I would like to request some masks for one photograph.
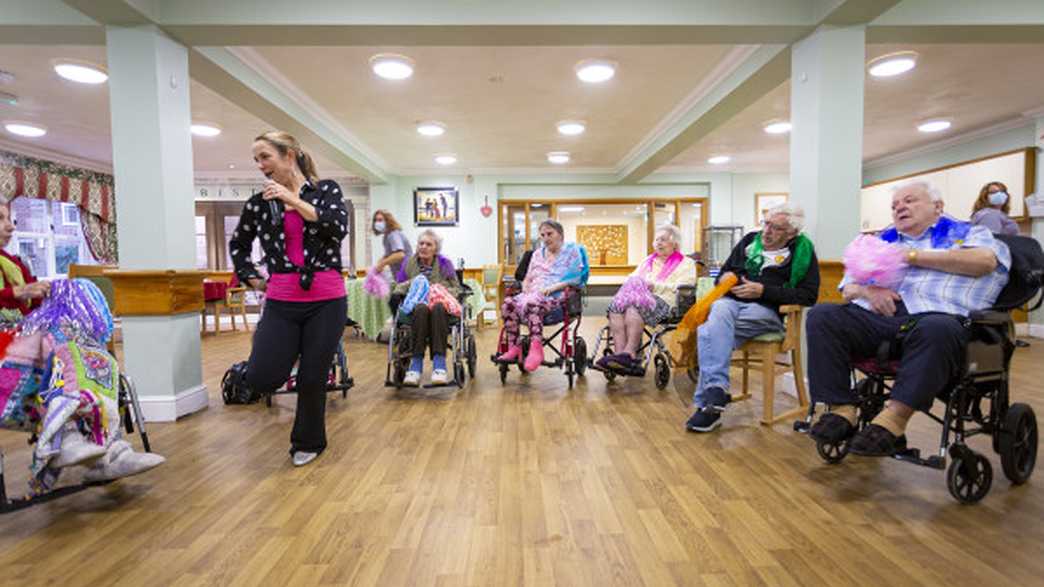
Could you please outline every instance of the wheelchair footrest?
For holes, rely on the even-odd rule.
[[[914,448],[909,448],[898,452],[894,455],[894,459],[918,465],[941,470],[946,468],[946,459],[938,455],[933,455],[925,459],[920,457],[920,449]]]
[[[805,420],[798,420],[793,422],[793,431],[804,434],[808,434],[811,428],[811,424]]]

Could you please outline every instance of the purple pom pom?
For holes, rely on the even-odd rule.
[[[364,280],[363,287],[364,291],[373,297],[382,298],[388,297],[390,290],[390,286],[381,273],[372,267],[367,272]]]
[[[860,235],[845,248],[842,259],[848,276],[856,283],[863,285],[871,285],[896,290],[902,282],[907,269],[904,248],[895,244],[889,243],[871,235]]]

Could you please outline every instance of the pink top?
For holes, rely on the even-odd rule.
[[[310,290],[305,290],[300,287],[300,275],[296,273],[275,273],[268,279],[266,297],[273,300],[295,302],[314,302],[340,298],[346,295],[344,282],[339,272],[333,269],[316,272]],[[284,214],[283,228],[286,240],[285,244],[287,254],[293,264],[299,266],[304,266],[304,220],[297,211],[288,209]]]

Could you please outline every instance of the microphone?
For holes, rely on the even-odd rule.
[[[268,200],[272,225],[275,226],[280,224],[280,211],[278,201],[273,199],[274,200]]]

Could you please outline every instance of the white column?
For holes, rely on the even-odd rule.
[[[193,177],[187,49],[151,25],[132,27],[106,26],[115,185],[118,227],[120,270],[194,269]],[[202,377],[198,313],[167,316],[127,317],[121,319],[124,339],[124,369],[137,385],[147,420],[170,421],[208,405]]]
[[[1036,118],[1035,132],[1037,152],[1036,185],[1028,190],[1034,192],[1038,198],[1044,197],[1044,116]],[[1030,335],[1039,338],[1044,338],[1044,308],[1032,313],[1030,317]],[[1039,242],[1044,243],[1044,218],[1032,218],[1031,223],[1032,234]]]
[[[790,199],[805,208],[807,232],[813,240],[820,259],[840,260],[843,247],[858,233],[859,223],[863,128],[865,53],[865,26],[842,27],[823,26],[792,47],[790,166]]]

